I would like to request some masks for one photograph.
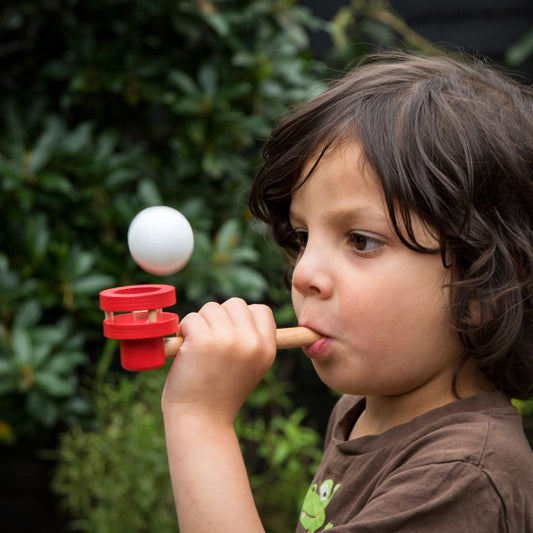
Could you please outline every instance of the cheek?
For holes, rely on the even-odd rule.
[[[291,285],[291,295],[292,303],[296,316],[299,317],[303,299],[302,295]]]
[[[355,293],[345,300],[344,316],[360,317],[360,326],[379,344],[394,342],[401,344],[407,343],[415,337],[419,341],[425,341],[427,337],[432,338],[445,328],[449,328],[449,303],[448,290],[442,287],[445,283],[441,269],[433,269],[428,273],[427,269],[412,268],[403,271],[399,269],[394,270],[390,269],[387,274],[382,273],[370,280]]]

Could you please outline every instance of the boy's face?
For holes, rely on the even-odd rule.
[[[292,196],[290,215],[293,228],[299,235],[302,246],[292,277],[292,299],[300,324],[316,330],[324,336],[305,350],[321,379],[333,389],[343,393],[362,395],[402,395],[424,388],[432,395],[449,393],[453,376],[461,355],[461,346],[450,326],[449,290],[446,286],[451,272],[443,267],[440,254],[420,254],[404,246],[391,226],[380,182],[368,165],[364,165],[358,143],[352,143],[326,153],[310,177]],[[417,236],[420,243],[437,248],[437,242],[418,221]],[[311,161],[303,174],[310,169]]]

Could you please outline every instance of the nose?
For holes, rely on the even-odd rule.
[[[313,295],[324,299],[330,297],[332,293],[334,285],[333,278],[334,260],[327,252],[327,248],[314,246],[309,240],[304,251],[297,260],[292,275],[292,289],[305,296]]]

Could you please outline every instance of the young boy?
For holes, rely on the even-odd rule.
[[[292,259],[292,297],[299,324],[318,331],[320,339],[304,349],[323,382],[343,395],[333,412],[327,432],[324,457],[303,504],[296,532],[533,532],[533,455],[523,433],[520,417],[508,399],[533,396],[533,220],[533,99],[531,91],[485,65],[462,63],[448,58],[421,58],[399,54],[363,64],[302,108],[274,131],[264,150],[265,162],[253,184],[251,210],[271,227],[274,237]],[[162,398],[172,480],[181,532],[262,532],[233,425],[242,403],[269,368],[275,358],[275,326],[270,309],[233,299],[221,305],[211,303],[182,320],[183,346],[170,371]]]

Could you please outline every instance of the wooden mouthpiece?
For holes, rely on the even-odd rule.
[[[288,328],[276,329],[276,344],[278,349],[282,349],[295,348],[310,345],[321,337],[321,335],[310,329],[303,327],[292,327]],[[179,350],[183,342],[183,337],[178,336],[174,337],[167,337],[164,339],[165,345],[165,358],[174,358]]]

